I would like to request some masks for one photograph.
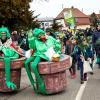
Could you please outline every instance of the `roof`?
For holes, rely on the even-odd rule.
[[[54,18],[50,17],[45,17],[47,18],[39,18],[36,20],[44,22],[50,21],[53,21]]]
[[[58,15],[55,19],[57,20],[62,19],[64,19],[64,14],[63,13],[71,9],[72,9],[72,13],[74,18],[75,18],[76,22],[76,25],[90,25],[90,23],[89,16],[80,11],[79,9],[75,8],[64,8]]]
[[[89,17],[86,15],[78,9],[76,8],[64,8],[58,15],[55,19],[63,19],[64,17],[63,13],[71,9],[72,9],[73,18],[74,17]]]

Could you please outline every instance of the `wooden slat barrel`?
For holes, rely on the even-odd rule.
[[[10,70],[11,68],[10,72],[11,70],[11,83],[12,81],[15,85],[16,83],[17,88],[16,89],[17,91],[20,87],[20,83],[21,73],[21,68],[25,66],[24,65],[25,57],[20,58],[15,60],[11,60],[11,64],[9,65],[11,65]],[[10,89],[6,86],[5,79],[6,79],[5,76],[5,72],[4,63],[3,59],[0,59],[0,92],[9,92],[16,91],[11,89]]]

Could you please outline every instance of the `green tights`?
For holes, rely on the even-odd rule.
[[[47,94],[46,90],[45,90],[45,85],[44,82],[40,76],[39,72],[38,72],[38,63],[41,61],[41,58],[38,56],[37,57],[30,57],[29,59],[26,60],[26,62],[25,62],[25,68],[28,75],[28,77],[33,87],[35,92],[37,92],[37,93]],[[38,87],[37,88],[35,87],[35,82],[32,76],[29,66],[30,62],[32,62],[31,66],[32,70],[33,70],[37,81]],[[32,61],[33,61],[33,62]]]
[[[16,89],[16,85],[12,82],[11,81],[11,76],[10,72],[11,74],[10,69],[10,63],[11,59],[16,59],[20,56],[16,53],[15,54],[13,57],[5,57],[7,56],[4,57],[5,71],[6,80],[6,84],[9,89],[12,88],[10,89],[15,90]]]

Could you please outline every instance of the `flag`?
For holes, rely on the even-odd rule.
[[[68,10],[65,12],[64,13],[64,17],[65,21],[70,27],[70,28],[74,29],[75,25],[75,19],[72,14],[72,10],[70,10],[72,9]]]

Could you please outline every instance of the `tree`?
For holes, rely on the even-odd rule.
[[[55,32],[60,30],[58,29],[62,27],[62,25],[58,25],[60,24],[55,21],[57,20],[53,20],[52,28],[54,31]]]
[[[30,5],[29,7],[29,3],[33,1],[34,0],[0,0],[0,5],[3,5],[1,6],[0,7],[0,23],[1,25],[4,24],[9,27],[10,30],[14,29],[18,30],[23,29],[23,30],[27,30],[31,28],[36,24],[37,25],[34,21],[34,19],[37,17],[33,17],[34,11],[29,11]]]
[[[97,17],[95,13],[93,12],[90,16],[90,18],[91,26],[96,27],[97,27],[98,18]]]

